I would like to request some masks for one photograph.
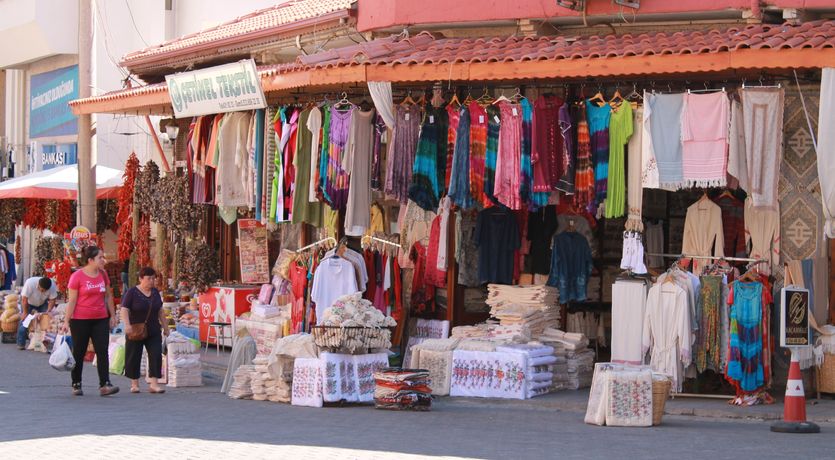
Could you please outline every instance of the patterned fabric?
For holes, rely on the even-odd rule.
[[[449,395],[451,386],[451,380],[453,356],[453,351],[421,350],[419,358],[419,368],[429,371],[431,382],[432,394],[437,395]]]
[[[744,203],[734,197],[724,194],[713,201],[721,207],[724,238],[724,255],[731,257],[748,257],[745,239],[744,210]]]
[[[522,161],[521,166],[522,182],[520,194],[524,203],[528,203],[530,209],[535,210],[546,205],[548,200],[549,192],[534,192],[534,172],[532,162],[532,128],[533,108],[527,99],[522,99],[521,104],[523,117],[522,128],[521,149]]]
[[[327,169],[327,176],[325,187],[327,194],[331,199],[333,208],[344,212],[347,204],[350,178],[342,162],[347,144],[351,121],[354,110],[342,111],[332,107],[330,120],[329,147],[329,153]]]
[[[297,358],[294,363],[293,373],[292,396],[291,404],[299,406],[318,407],[323,407],[323,389],[322,366],[321,361],[316,358]]]
[[[382,190],[382,185],[381,176],[383,152],[382,142],[383,134],[386,133],[386,126],[381,115],[377,114],[374,124],[374,140],[373,145],[371,177],[370,183],[372,190]]]
[[[608,374],[608,395],[606,409],[606,425],[611,426],[652,426],[652,371],[613,371]]]
[[[555,189],[563,172],[563,141],[559,124],[559,111],[564,102],[555,96],[546,96],[542,95],[535,101],[533,109],[533,124],[532,157],[534,172],[534,191],[539,192],[549,192]]]
[[[521,159],[522,133],[522,119],[521,106],[503,101],[498,104],[502,120],[499,137],[499,145],[495,175],[494,194],[499,202],[512,209],[517,210],[521,208],[523,204],[520,192],[522,187]]]
[[[477,287],[481,284],[479,280],[478,269],[479,252],[476,242],[477,213],[473,212],[463,212],[458,211],[456,219],[456,238],[455,255],[458,266],[458,284],[469,287]]]
[[[593,206],[595,189],[593,164],[591,154],[591,142],[588,124],[586,120],[585,109],[582,105],[578,111],[575,118],[577,125],[577,163],[575,181],[575,202],[578,207],[589,209]]]
[[[486,207],[492,206],[498,202],[494,194],[496,165],[497,161],[499,144],[499,138],[501,127],[501,114],[498,107],[491,105],[486,108],[487,114],[487,137],[485,155],[484,178],[484,198],[483,205]]]
[[[701,299],[702,305],[700,327],[695,352],[695,362],[698,372],[704,372],[707,368],[717,371],[721,369],[721,317],[720,310],[722,306],[721,298],[722,286],[722,278],[718,276],[702,276],[700,280],[701,286]]]
[[[469,105],[471,125],[470,123],[470,138],[469,175],[471,196],[476,202],[485,203],[484,193],[485,161],[487,138],[487,114],[484,108],[474,101]]]
[[[320,356],[320,366],[322,370],[322,390],[324,402],[336,402],[340,401],[353,402],[369,402],[373,400],[373,396],[375,384],[373,377],[374,372],[389,366],[386,353],[379,353],[360,355],[353,355],[324,352]]]
[[[738,392],[752,392],[761,388],[764,384],[762,318],[762,305],[763,285],[757,282],[747,283],[738,281],[734,283],[728,302],[731,306],[730,315],[730,350],[729,361],[726,376],[727,380],[734,385]]]
[[[519,399],[526,399],[526,378],[527,364],[525,355],[517,353],[509,353],[487,352],[456,350],[453,354],[452,374],[450,388],[450,396],[489,397]]]
[[[323,111],[322,138],[321,149],[319,157],[319,169],[317,191],[317,195],[321,195],[320,200],[326,203],[333,209],[333,204],[332,197],[328,194],[327,185],[329,164],[330,146],[329,136],[331,121],[331,112],[327,107]]]
[[[563,146],[564,168],[564,172],[558,183],[557,188],[567,194],[571,195],[575,193],[576,153],[574,142],[576,128],[571,119],[569,104],[565,103],[560,107],[559,114],[559,122],[560,128],[564,142]]]

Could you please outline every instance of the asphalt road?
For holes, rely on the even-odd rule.
[[[105,399],[96,394],[94,368],[85,365],[85,397],[70,396],[69,375],[49,368],[46,354],[18,351],[14,345],[0,345],[0,408],[5,418],[0,434],[0,457],[12,459],[39,458],[71,459],[256,458],[399,459],[422,458],[561,459],[627,458],[792,459],[835,458],[835,446],[830,437],[835,431],[835,425],[822,425],[822,435],[790,435],[769,433],[769,422],[731,421],[689,417],[666,416],[662,426],[650,428],[610,428],[585,425],[580,412],[508,406],[480,405],[469,400],[464,404],[445,398],[438,399],[430,413],[382,412],[367,406],[342,407],[318,409],[263,402],[230,400],[220,393],[217,384],[195,389],[170,389],[164,395],[128,394],[128,380],[118,376],[113,380],[124,392]]]

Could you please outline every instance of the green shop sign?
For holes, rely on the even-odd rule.
[[[203,115],[265,108],[267,105],[254,60],[250,59],[234,63],[188,72],[166,75],[169,95],[176,117],[180,118]]]

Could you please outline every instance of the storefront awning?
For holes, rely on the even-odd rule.
[[[700,31],[686,31],[582,37],[577,36],[486,38],[436,38],[425,32],[409,38],[389,37],[297,58],[296,63],[258,67],[265,93],[288,92],[301,88],[324,89],[371,81],[389,81],[395,83],[410,83],[444,81],[527,81],[539,79],[572,79],[617,77],[694,75],[723,75],[746,72],[820,68],[835,65],[835,21],[823,20],[794,25],[789,24],[777,25],[761,24]],[[75,114],[96,113],[171,113],[166,86],[147,87],[125,90],[70,102]]]
[[[76,200],[78,184],[78,165],[67,165],[33,173],[0,183],[0,199],[20,198],[64,200]],[[96,199],[114,199],[118,197],[118,192],[123,183],[123,171],[102,166],[96,166]]]

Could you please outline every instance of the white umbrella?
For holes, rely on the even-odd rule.
[[[78,176],[78,165],[68,165],[29,174],[0,183],[0,199],[19,198],[70,200],[77,200]],[[96,169],[96,199],[114,199],[118,197],[118,192],[123,183],[123,171],[98,165]]]

